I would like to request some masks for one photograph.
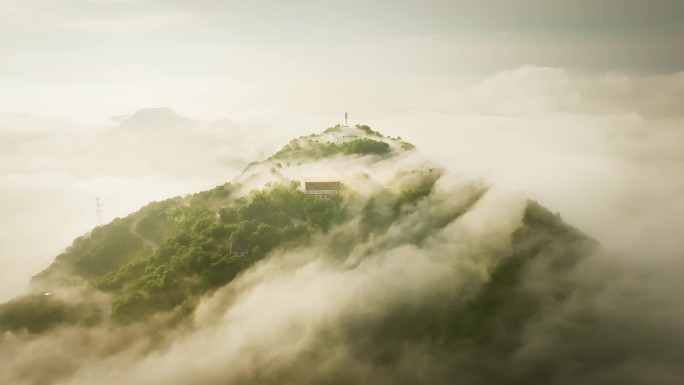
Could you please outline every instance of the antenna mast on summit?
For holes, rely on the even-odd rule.
[[[102,220],[102,205],[99,197],[95,197],[96,220],[96,226],[101,226],[103,221]]]

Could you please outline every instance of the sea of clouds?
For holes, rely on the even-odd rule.
[[[421,152],[449,170],[450,177],[425,204],[425,215],[437,215],[442,204],[452,209],[469,190],[457,188],[460,180],[482,180],[492,187],[467,214],[435,233],[420,250],[401,243],[398,235],[417,224],[401,223],[383,238],[358,245],[357,253],[373,250],[364,262],[342,267],[315,247],[270,257],[229,286],[206,298],[195,314],[195,327],[172,334],[164,347],[151,351],[145,332],[134,328],[60,328],[36,338],[5,333],[0,344],[4,380],[19,384],[167,383],[190,384],[241,383],[327,383],[363,379],[371,383],[472,383],[511,382],[541,362],[551,363],[541,369],[554,372],[554,383],[615,384],[646,383],[676,384],[683,374],[680,364],[684,345],[683,314],[680,308],[684,215],[684,129],[684,114],[675,103],[684,94],[683,74],[643,77],[616,74],[578,75],[562,69],[525,66],[496,74],[467,89],[416,99],[396,111],[367,119],[372,128],[416,144]],[[165,110],[151,110],[95,132],[44,126],[51,123],[24,116],[1,118],[0,193],[4,234],[0,240],[0,293],[5,300],[22,292],[25,284],[76,236],[90,229],[95,222],[94,196],[102,197],[106,219],[124,215],[152,200],[205,189],[232,179],[250,161],[262,159],[290,138],[326,127],[298,127],[287,132],[278,125],[259,127],[229,122],[195,122]],[[601,243],[604,251],[572,269],[565,279],[574,289],[569,299],[551,305],[526,327],[521,347],[503,358],[481,357],[465,349],[460,356],[448,355],[424,341],[403,346],[399,362],[389,369],[360,360],[356,354],[363,341],[347,341],[339,325],[371,325],[394,307],[462,296],[482,285],[497,260],[484,257],[520,226],[524,195],[540,202]],[[556,282],[549,282],[544,265],[529,271],[527,289],[542,296]],[[430,218],[407,218],[420,223]],[[463,258],[444,258],[457,253]]]

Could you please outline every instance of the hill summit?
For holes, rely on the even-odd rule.
[[[52,355],[26,358],[38,371],[9,373],[28,383],[137,383],[164,383],[170,381],[185,383],[452,383],[455,378],[484,378],[485,382],[546,382],[552,362],[541,357],[519,372],[504,374],[499,363],[519,348],[524,334],[546,307],[570,297],[573,289],[563,278],[565,272],[598,248],[594,241],[533,201],[475,182],[467,181],[423,158],[409,142],[385,136],[365,125],[331,127],[320,133],[297,138],[266,159],[251,164],[231,182],[206,191],[149,204],[125,218],[118,218],[76,239],[46,270],[32,278],[33,293],[0,305],[0,329],[36,344],[68,338],[92,341],[56,357]],[[152,369],[166,364],[162,372]],[[542,290],[532,282],[543,282]]]

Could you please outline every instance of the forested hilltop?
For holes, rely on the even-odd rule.
[[[264,374],[254,371],[241,372],[228,382],[244,383],[306,383],[354,383],[365,377],[349,368],[370,361],[391,382],[401,382],[409,345],[424,352],[445,379],[458,375],[458,368],[470,367],[470,371],[484,370],[478,360],[504,357],[519,346],[523,333],[545,308],[573,295],[563,275],[598,247],[595,242],[534,201],[509,196],[482,183],[450,177],[447,171],[415,157],[414,147],[399,138],[386,137],[366,126],[346,127],[336,126],[314,135],[295,139],[269,158],[251,165],[233,181],[204,192],[150,203],[128,217],[116,219],[75,240],[46,270],[32,278],[33,293],[0,305],[0,330],[30,340],[67,332],[101,333],[125,339],[133,335],[149,350],[163,354],[182,332],[188,339],[205,328],[227,328],[229,336],[260,323],[261,311],[275,318],[266,330],[253,331],[251,339],[233,341],[259,361],[270,344],[288,345],[287,340],[304,332],[312,342],[295,344],[298,353]],[[74,362],[93,353],[99,357],[127,354],[128,346],[107,344],[74,352],[57,377],[67,379],[81,369]],[[344,346],[347,365],[333,365],[325,375],[303,376],[302,368],[328,361],[325,345]],[[341,182],[342,189],[323,197],[307,193],[304,183],[322,175]],[[543,380],[551,363],[543,360],[517,375],[517,381]],[[545,290],[527,286],[529,274],[543,275]],[[257,310],[241,314],[259,295],[265,296]],[[486,376],[494,382],[506,378],[502,372],[492,371]],[[225,321],[239,314],[250,322]],[[457,356],[458,365],[443,364]],[[261,333],[276,339],[259,341]]]

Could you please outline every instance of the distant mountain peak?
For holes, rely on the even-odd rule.
[[[144,117],[182,117],[172,109],[168,107],[154,107],[152,108],[143,108],[135,112],[131,117],[139,117],[137,118]]]
[[[183,129],[196,125],[196,121],[180,115],[170,108],[166,107],[161,107],[157,108],[145,108],[139,110],[122,121],[116,128],[118,130],[130,130],[150,132],[165,132]]]

